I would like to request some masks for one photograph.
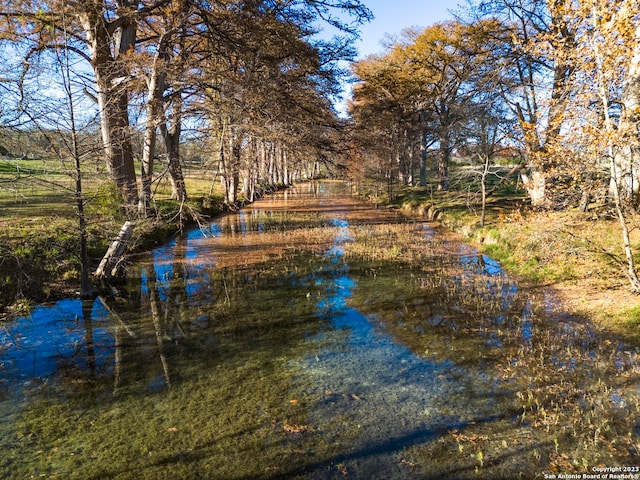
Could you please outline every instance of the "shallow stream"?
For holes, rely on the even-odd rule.
[[[113,297],[87,302],[71,299],[34,309],[33,315],[2,327],[0,342],[0,469],[3,478],[136,479],[339,479],[551,478],[560,474],[590,474],[599,468],[627,468],[630,474],[640,473],[640,377],[638,351],[599,336],[586,321],[558,313],[551,294],[544,290],[525,292],[504,274],[499,264],[424,221],[404,218],[397,211],[373,208],[351,197],[348,185],[328,182],[303,185],[275,194],[164,245],[129,266],[127,283]]]

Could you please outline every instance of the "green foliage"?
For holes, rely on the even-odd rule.
[[[121,217],[122,211],[122,198],[118,191],[117,186],[112,182],[105,181],[98,185],[94,193],[89,193],[86,195],[90,200],[87,205],[86,210],[87,214],[92,215],[96,215],[109,218],[117,218]]]
[[[618,320],[623,322],[627,328],[631,330],[636,332],[637,335],[640,335],[640,305],[638,305],[625,310],[618,315]]]
[[[499,262],[506,270],[511,270],[515,265],[514,261],[512,257],[512,251],[507,244],[497,242],[489,244],[483,247],[483,251],[492,258]]]

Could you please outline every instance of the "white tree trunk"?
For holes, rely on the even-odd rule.
[[[531,200],[532,206],[544,206],[546,203],[546,195],[545,191],[546,187],[546,180],[543,172],[535,170],[530,173],[530,175],[521,172],[521,178]]]
[[[615,166],[615,177],[611,177],[610,193],[613,198],[615,193],[613,188],[617,188],[620,201],[625,205],[637,206],[638,195],[640,191],[640,144],[639,140],[640,110],[640,25],[636,26],[633,44],[634,48],[628,66],[622,95],[623,111],[619,128],[622,140],[615,150],[614,158]]]

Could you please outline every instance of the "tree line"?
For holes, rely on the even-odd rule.
[[[174,198],[183,203],[189,197],[182,169],[180,149],[185,136],[202,144],[215,158],[214,170],[229,205],[235,204],[240,194],[251,200],[263,190],[290,183],[297,177],[317,174],[321,164],[331,165],[339,155],[345,130],[332,105],[344,74],[339,62],[355,58],[354,42],[358,26],[372,17],[371,12],[357,0],[215,0],[47,0],[43,2],[4,0],[0,1],[0,44],[6,60],[0,78],[1,116],[3,129],[36,128],[45,135],[57,129],[76,139],[88,138],[88,132],[101,139],[74,154],[101,158],[121,198],[123,207],[131,216],[150,214],[159,151],[163,154]],[[74,157],[73,141],[66,141],[56,152],[62,157]],[[336,34],[317,35],[324,28]]]
[[[429,165],[440,190],[449,190],[449,167],[455,150],[471,151],[484,168],[503,151],[517,149],[521,158],[511,173],[519,172],[532,205],[544,208],[588,207],[593,200],[609,205],[620,224],[631,288],[640,293],[630,236],[633,219],[640,204],[640,4],[631,0],[473,0],[451,20],[421,30],[409,29],[390,41],[382,54],[368,56],[352,65],[357,80],[349,108],[353,123],[361,174],[375,174],[401,183],[426,186]]]

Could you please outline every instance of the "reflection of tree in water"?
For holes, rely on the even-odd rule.
[[[161,316],[155,272],[153,272],[147,278],[148,299],[152,321],[156,338],[158,353],[162,367],[164,380],[167,387],[171,387],[171,381],[167,359],[164,347],[164,339],[169,326],[169,319],[173,317],[167,308],[165,310],[165,315]],[[172,305],[170,296],[168,301],[164,302],[164,306]]]
[[[87,365],[90,379],[96,376],[96,361],[94,343],[92,313],[94,301],[85,299],[86,300],[82,300],[82,308],[83,324],[85,331],[85,344],[87,355]]]
[[[207,269],[187,258],[187,248],[178,247],[163,251],[162,261],[141,265],[138,273],[129,275],[126,294],[117,301],[109,300],[110,312],[115,321],[116,350],[114,355],[116,391],[129,388],[160,388],[173,385],[181,369],[174,362],[184,363],[188,357],[196,356],[217,342],[216,335],[211,336],[207,332],[211,331],[245,335],[249,338],[262,335],[263,327],[271,332],[276,325],[291,323],[295,325],[299,316],[305,317],[303,306],[309,303],[308,296],[315,287],[307,282],[293,279],[287,269],[273,261],[250,268],[227,268]],[[315,266],[306,259],[306,265],[292,267],[299,273],[307,269],[310,275]],[[291,266],[299,261],[290,256]],[[289,300],[283,306],[283,298]],[[291,307],[299,302],[301,306]]]
[[[283,229],[285,217],[259,212],[246,215],[247,235],[239,233],[227,243],[215,236],[204,242],[193,236],[166,244],[148,263],[133,268],[119,298],[108,299],[109,313],[83,310],[77,353],[71,358],[68,379],[37,384],[38,399],[25,408],[12,436],[0,438],[5,456],[0,462],[27,476],[81,472],[88,478],[128,476],[209,478],[214,470],[217,478],[335,478],[360,472],[407,478],[408,471],[418,478],[512,478],[535,471],[571,472],[574,460],[611,465],[637,457],[637,398],[632,395],[638,380],[636,355],[604,342],[571,321],[547,319],[537,300],[514,286],[492,260],[446,240],[423,223],[396,224],[395,214],[372,226],[370,212],[357,210],[355,222],[341,210],[356,241],[343,241],[344,256],[330,248],[341,227],[319,217],[323,205],[300,202],[304,215],[287,214],[292,229]],[[315,218],[317,223],[311,233],[300,227]],[[350,203],[340,197],[340,209],[348,210]],[[108,331],[116,346],[106,340],[100,329]],[[295,248],[275,248],[285,240]],[[366,465],[380,470],[356,470]]]
[[[105,385],[89,384],[82,387],[97,393],[86,405],[79,395],[70,393],[64,400],[50,395],[45,401],[33,400],[16,429],[30,444],[18,457],[30,463],[15,470],[65,475],[79,470],[88,478],[123,475],[154,479],[177,471],[176,476],[206,477],[216,464],[215,474],[229,478],[240,471],[250,478],[264,478],[264,465],[280,465],[279,472],[293,470],[307,463],[307,457],[290,452],[301,445],[290,432],[304,423],[309,397],[295,389],[291,378],[295,373],[281,358],[310,356],[313,345],[302,340],[320,328],[313,314],[314,304],[307,295],[314,296],[312,275],[316,268],[307,258],[299,260],[299,271],[309,278],[302,280],[268,264],[261,274],[251,276],[241,270],[221,272],[220,276],[212,277],[218,286],[226,282],[229,295],[219,295],[216,304],[197,307],[175,301],[180,296],[186,296],[184,285],[177,281],[168,294],[150,274],[142,290],[138,285],[139,313],[131,313],[124,302],[110,302],[109,318],[117,332],[116,396],[103,395]],[[156,392],[158,377],[165,383],[171,381],[171,391]],[[247,449],[252,452],[252,462],[246,462]],[[298,399],[300,403],[293,406],[288,399]]]

